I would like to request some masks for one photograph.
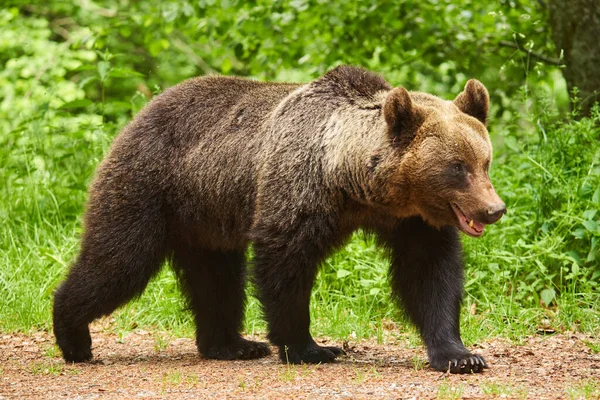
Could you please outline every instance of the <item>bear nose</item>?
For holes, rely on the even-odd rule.
[[[507,210],[505,205],[503,202],[499,202],[501,203],[494,204],[488,207],[487,212],[489,223],[494,223],[498,221],[502,216],[504,214],[506,214]]]

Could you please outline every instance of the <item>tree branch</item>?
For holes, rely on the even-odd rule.
[[[533,50],[528,50],[520,46],[516,43],[502,40],[498,42],[500,46],[516,49],[527,54],[527,55],[540,61],[558,66],[563,66],[565,65],[562,59],[549,57],[541,53],[537,52]]]
[[[171,39],[174,46],[186,54],[196,66],[200,68],[205,74],[213,74],[217,72],[203,59],[198,55],[196,53],[189,45],[182,40],[176,37],[171,36]]]

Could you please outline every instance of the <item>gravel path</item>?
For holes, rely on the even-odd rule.
[[[600,398],[600,355],[590,348],[598,350],[598,342],[582,334],[564,334],[526,338],[519,347],[504,340],[494,340],[476,345],[475,350],[483,354],[492,367],[481,374],[457,376],[436,372],[428,369],[422,347],[415,348],[403,339],[390,340],[382,345],[370,340],[346,343],[348,355],[335,364],[290,366],[280,364],[274,354],[262,360],[229,362],[206,360],[199,357],[192,339],[186,338],[168,340],[158,334],[137,330],[122,338],[92,330],[95,362],[73,365],[63,363],[53,343],[53,338],[49,333],[39,332],[29,335],[0,335],[0,399],[47,398],[116,399],[128,398],[145,399],[166,398],[170,399],[199,398],[286,398],[305,399],[387,398],[520,398],[543,399],[570,398]]]

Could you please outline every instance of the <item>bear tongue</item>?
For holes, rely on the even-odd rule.
[[[456,204],[452,204],[452,207],[459,221],[460,226],[462,231],[471,236],[478,237],[482,235],[485,228],[485,224],[478,221],[469,219]]]
[[[473,220],[472,225],[473,228],[478,231],[483,231],[485,228],[485,224],[482,223],[477,221]]]
[[[483,224],[474,220],[470,220],[464,217],[459,220],[460,221],[461,229],[467,234],[471,236],[478,237],[482,235],[486,224]]]

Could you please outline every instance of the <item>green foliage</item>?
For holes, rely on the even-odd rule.
[[[412,88],[455,93],[467,77],[476,76],[488,84],[498,104],[510,105],[506,94],[513,94],[520,88],[526,77],[534,83],[547,78],[553,69],[531,58],[525,50],[532,50],[554,56],[546,23],[546,13],[538,3],[524,0],[480,1],[469,0],[381,1],[358,2],[349,0],[332,2],[320,0],[252,1],[231,0],[194,2],[177,0],[135,2],[111,0],[95,2],[42,2],[38,1],[10,9],[18,20],[34,23],[43,36],[64,49],[107,49],[117,56],[114,62],[117,68],[142,73],[147,79],[129,79],[110,86],[111,97],[122,99],[122,94],[135,92],[138,87],[147,95],[157,86],[170,86],[190,76],[217,72],[225,74],[248,75],[263,78],[303,79],[320,75],[333,66],[342,63],[360,65],[385,73],[391,80]],[[63,70],[73,82],[86,86],[94,72],[68,67]],[[100,99],[98,84],[86,88],[88,98]],[[50,51],[47,58],[63,56]]]
[[[341,63],[358,64],[382,73],[390,82],[452,98],[460,91],[467,78],[476,77],[489,86],[493,100],[492,135],[497,153],[491,176],[510,212],[480,240],[465,238],[467,308],[476,312],[463,314],[464,339],[469,343],[491,334],[504,333],[516,337],[534,332],[541,325],[592,332],[598,328],[600,267],[600,153],[599,112],[575,122],[565,111],[567,95],[557,66],[540,63],[519,48],[554,56],[543,10],[535,1],[414,0],[369,2],[306,0],[278,1],[148,1],[109,0],[94,2],[12,2],[0,10],[0,229],[0,331],[50,329],[52,293],[77,252],[87,184],[115,135],[152,96],[188,77],[211,73],[235,74],[270,79],[306,81]],[[369,237],[359,232],[343,249],[325,262],[314,289],[311,310],[314,333],[338,337],[383,335],[386,320],[403,321],[389,296],[386,256]],[[152,281],[144,295],[115,314],[116,330],[125,331],[140,325],[174,330],[176,334],[192,334],[191,324],[172,272],[166,268]],[[246,331],[252,333],[265,330],[258,302],[250,296],[247,307]]]
[[[474,282],[502,276],[504,280],[504,294],[530,306],[541,303],[546,306],[555,305],[557,294],[567,292],[576,297],[583,293],[594,293],[600,281],[600,248],[598,244],[599,229],[600,165],[600,117],[597,106],[591,118],[567,123],[562,122],[550,111],[531,118],[529,127],[535,134],[520,134],[509,128],[501,133],[506,147],[497,160],[493,178],[501,195],[508,205],[509,214],[480,241],[468,241],[468,259],[474,266],[467,287]]]

